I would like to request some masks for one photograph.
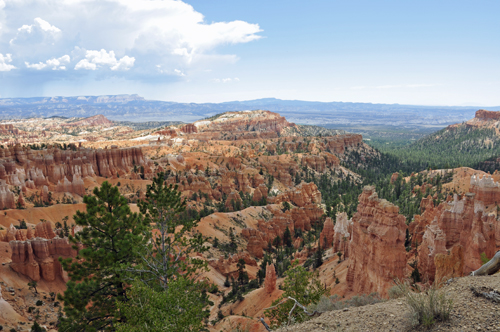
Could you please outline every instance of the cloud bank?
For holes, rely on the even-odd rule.
[[[98,73],[102,77],[122,77],[130,80],[173,76],[179,79],[189,76],[191,70],[207,68],[213,63],[234,63],[238,56],[231,54],[222,54],[216,51],[222,46],[251,42],[261,38],[259,25],[238,20],[227,22],[206,22],[204,16],[187,3],[176,0],[0,0],[0,51],[0,70],[5,76],[8,72],[20,75],[45,74],[47,79],[81,79]],[[54,72],[59,70],[60,74],[52,76]],[[68,76],[60,76],[64,72]]]

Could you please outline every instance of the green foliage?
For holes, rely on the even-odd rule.
[[[106,180],[100,188],[94,188],[94,196],[84,196],[84,202],[87,207],[86,212],[77,211],[74,218],[76,224],[84,228],[73,237],[68,237],[76,249],[80,248],[76,259],[61,260],[63,268],[67,271],[70,280],[67,284],[67,289],[61,299],[64,303],[64,309],[65,317],[61,318],[61,330],[70,331],[113,331],[115,323],[124,319],[117,310],[116,303],[127,301],[126,282],[130,277],[126,271],[127,267],[137,264],[139,260],[138,248],[145,244],[151,236],[146,236],[148,229],[148,224],[140,215],[131,212],[126,199],[120,195],[118,188],[110,185]]]
[[[294,305],[294,301],[287,301],[281,304],[280,302],[288,297],[292,297],[305,306],[317,303],[320,299],[322,295],[328,292],[318,279],[318,272],[309,272],[295,261],[286,273],[286,277],[282,285],[283,293],[278,299],[274,301],[272,305],[277,307],[266,310],[265,314],[270,320],[273,327],[278,327],[286,323],[290,323],[289,318],[289,313]],[[295,323],[303,322],[309,318],[302,310],[294,310],[291,316],[291,320]]]
[[[32,280],[27,284],[29,288],[29,290],[33,291],[34,294],[38,294],[37,289],[37,281]]]
[[[500,137],[496,136],[495,129],[485,129],[469,128],[466,126],[459,126],[458,128],[452,129],[445,128],[435,133],[425,137],[406,147],[395,149],[389,153],[407,162],[418,164],[420,169],[424,169],[430,166],[434,168],[452,168],[462,166],[473,167],[482,162],[490,158],[500,155]]]
[[[186,202],[181,198],[181,194],[173,185],[165,186],[164,173],[159,173],[147,187],[145,200],[138,203],[139,209],[144,216],[145,222],[155,229],[155,240],[144,246],[145,254],[141,258],[141,263],[135,271],[152,287],[157,286],[167,290],[169,282],[180,276],[188,277],[199,269],[207,266],[202,260],[190,256],[191,251],[202,252],[208,249],[203,246],[204,239],[200,233],[188,233],[197,225],[198,221],[178,217],[186,208]],[[190,239],[186,236],[190,234]]]
[[[42,327],[38,324],[39,323],[35,321],[33,325],[32,326],[30,331],[33,332],[42,332],[46,331],[46,329]]]
[[[482,265],[483,265],[489,262],[490,260],[486,255],[486,253],[484,252],[480,254],[480,257]]]
[[[42,306],[43,305],[43,301],[39,300],[36,300],[38,301],[34,304],[37,306]]]
[[[188,279],[182,277],[171,281],[168,291],[159,290],[155,290],[138,281],[134,282],[128,294],[129,298],[129,302],[117,302],[117,306],[121,313],[125,318],[124,322],[117,324],[116,332],[140,332],[144,331],[153,332],[161,332],[168,331],[177,332],[200,331],[203,327],[203,321],[209,314],[204,308],[209,304],[207,296],[200,285]]]

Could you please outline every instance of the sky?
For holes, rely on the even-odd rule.
[[[143,1],[137,0],[0,0],[0,97],[70,96],[85,95],[138,94],[148,99],[183,102],[217,102],[271,98],[300,100],[414,104],[419,105],[500,106],[500,1],[422,0],[417,1],[327,0],[298,1],[294,0],[184,0]]]

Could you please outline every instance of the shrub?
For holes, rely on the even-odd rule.
[[[42,300],[38,300],[36,303],[36,306],[42,306],[43,305],[43,301]]]
[[[408,283],[398,281],[396,283],[404,297],[411,311],[410,322],[412,326],[416,326],[421,325],[428,328],[438,321],[445,321],[449,319],[451,311],[453,308],[453,302],[443,291],[438,289],[436,283],[424,292],[417,288],[416,291],[412,290]]]

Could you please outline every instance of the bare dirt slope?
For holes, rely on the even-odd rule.
[[[411,328],[408,317],[410,312],[403,298],[400,298],[372,305],[327,312],[307,322],[278,330],[280,332],[313,332],[334,331],[338,332],[363,331],[426,331],[422,328]],[[455,301],[450,321],[437,323],[430,331],[464,332],[475,331],[500,331],[500,303],[496,303],[481,297],[475,297],[469,287],[485,287],[500,290],[500,273],[493,276],[479,277],[468,277],[456,278],[442,289]]]

